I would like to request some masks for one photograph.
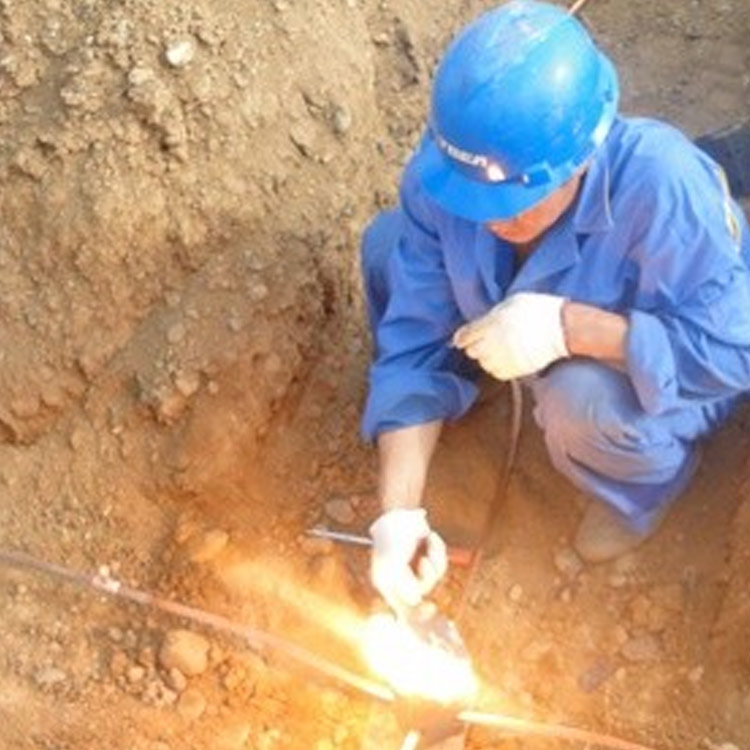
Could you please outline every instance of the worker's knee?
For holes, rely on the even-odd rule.
[[[533,386],[536,401],[535,416],[543,430],[550,453],[578,461],[594,469],[609,464],[614,455],[627,476],[626,465],[630,459],[638,465],[639,473],[652,470],[661,472],[665,470],[664,462],[679,461],[678,455],[662,449],[674,441],[641,408],[631,384],[626,376],[606,366],[586,360],[573,360],[559,364],[543,377],[537,379]]]

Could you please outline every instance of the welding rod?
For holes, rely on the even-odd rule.
[[[560,739],[582,743],[587,746],[596,746],[613,750],[655,750],[650,747],[608,735],[558,724],[526,720],[501,714],[494,714],[466,710],[459,713],[457,718],[463,723],[508,731],[523,736],[534,736]]]
[[[367,695],[391,703],[395,698],[394,692],[388,687],[351,672],[285,639],[231,620],[219,615],[174,601],[161,598],[147,592],[129,587],[114,579],[105,571],[97,575],[81,573],[62,566],[41,560],[21,552],[0,549],[0,565],[39,573],[97,591],[110,596],[127,600],[143,606],[160,610],[183,618],[226,634],[231,634],[244,640],[253,649],[260,652],[265,648],[281,653],[296,661]]]
[[[331,540],[332,541],[356,546],[371,547],[373,542],[369,537],[350,533],[331,530],[323,527],[314,527],[307,530],[307,534],[313,537]],[[473,551],[470,549],[452,546],[447,547],[447,555],[449,562],[461,567],[468,567],[472,561]]]

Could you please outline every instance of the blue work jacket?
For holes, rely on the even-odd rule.
[[[544,236],[517,273],[515,249],[482,225],[445,213],[422,189],[412,160],[405,170],[400,191],[403,231],[388,257],[387,282],[391,294],[375,333],[376,352],[362,425],[364,437],[372,440],[379,432],[438,419],[453,419],[463,414],[476,398],[475,366],[449,343],[457,327],[482,315],[508,295],[521,291],[550,293],[628,316],[627,372],[644,412],[656,415],[672,409],[693,408],[733,399],[750,388],[750,237],[742,211],[731,198],[721,169],[675,128],[653,120],[618,117],[604,144],[594,156],[574,204]]]

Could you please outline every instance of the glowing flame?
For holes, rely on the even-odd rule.
[[[416,697],[445,704],[465,701],[474,696],[478,688],[478,681],[469,659],[425,639],[406,623],[388,614],[379,614],[371,616],[366,623],[363,642],[364,655],[372,671],[386,682],[399,694],[405,697]]]

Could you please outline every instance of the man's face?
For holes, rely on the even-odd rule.
[[[581,171],[545,199],[517,216],[506,220],[489,221],[486,225],[489,230],[498,237],[513,244],[522,245],[532,242],[539,237],[552,226],[575,200],[583,174]]]

